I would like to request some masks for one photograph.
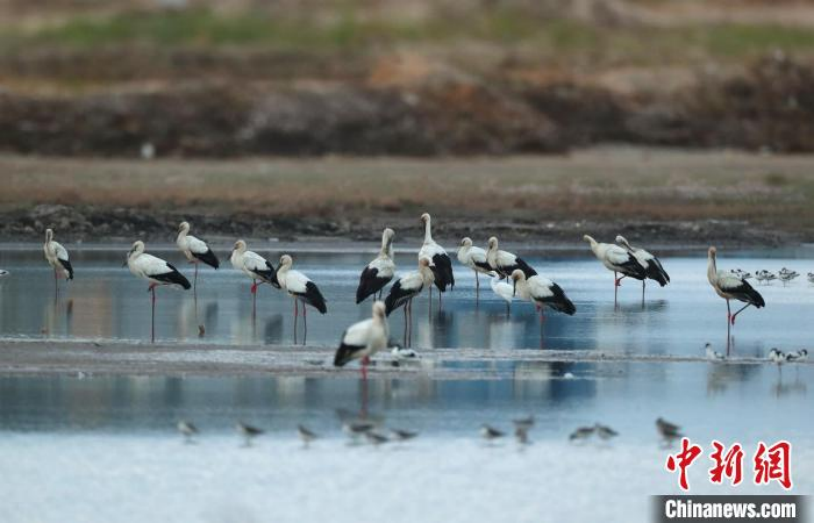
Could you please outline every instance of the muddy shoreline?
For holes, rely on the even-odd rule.
[[[318,243],[334,244],[378,242],[383,227],[387,226],[397,230],[400,244],[421,242],[421,231],[414,216],[399,216],[384,214],[338,220],[302,217],[274,217],[239,214],[214,215],[191,212],[135,209],[102,209],[91,206],[48,206],[51,212],[43,215],[32,214],[30,210],[0,211],[0,242],[38,242],[45,228],[52,227],[60,231],[63,242],[76,244],[93,243],[122,244],[141,239],[147,242],[163,244],[173,240],[178,223],[183,220],[191,221],[211,243],[229,244],[239,237],[255,242]],[[583,234],[610,239],[624,231],[629,237],[648,239],[650,245],[677,248],[704,247],[711,244],[735,248],[789,247],[812,242],[811,231],[787,231],[754,225],[737,220],[645,221],[634,224],[624,220],[558,220],[544,221],[517,219],[491,219],[437,215],[433,235],[452,249],[464,235],[484,244],[488,236],[495,235],[508,243],[563,247],[580,247]]]

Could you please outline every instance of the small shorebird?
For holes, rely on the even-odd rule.
[[[781,280],[784,286],[789,282],[790,282],[799,276],[798,272],[788,270],[786,271],[779,272],[778,278]]]
[[[419,354],[416,350],[409,348],[403,348],[397,345],[396,345],[391,348],[391,353],[394,358],[398,360],[415,359],[419,358]]]
[[[534,416],[530,415],[523,418],[515,419],[512,421],[515,427],[527,430],[531,429],[535,425],[535,420]]]
[[[529,427],[517,426],[516,425],[514,433],[518,443],[524,445],[529,443],[528,435]]]
[[[619,433],[611,428],[607,426],[596,423],[595,426],[595,431],[598,436],[603,440],[608,440],[619,435]]]
[[[370,444],[377,446],[389,442],[389,439],[385,436],[375,431],[372,430],[365,433],[365,437]]]
[[[782,351],[777,348],[772,348],[768,354],[768,359],[772,362],[779,366],[779,367],[787,361],[787,355]]]
[[[176,428],[184,437],[185,443],[191,443],[194,436],[200,432],[195,425],[191,422],[185,420],[181,420],[177,422]]]
[[[592,436],[595,432],[596,428],[595,426],[587,427],[579,427],[574,431],[570,434],[569,439],[571,441],[586,440]]]
[[[10,276],[10,272],[6,270],[2,269],[0,269],[0,278],[6,277]]]
[[[489,441],[504,437],[505,433],[501,431],[486,424],[481,425],[481,436]]]
[[[808,272],[807,274],[807,278],[810,283],[813,283],[815,278],[815,274],[812,272]]]
[[[344,423],[342,427],[344,432],[353,438],[357,438],[368,433],[369,432],[374,430],[376,426],[373,422],[362,420],[358,420],[356,421],[349,421]]]
[[[317,434],[307,428],[301,424],[297,426],[298,434],[304,445],[304,446],[308,446],[312,441],[318,438]]]
[[[661,437],[666,441],[670,442],[683,436],[680,426],[669,422],[660,417],[655,422],[657,430]]]
[[[714,350],[711,344],[709,342],[705,344],[705,350],[706,358],[713,361],[720,360],[725,360],[726,356]]]
[[[789,362],[805,359],[808,354],[807,349],[801,349],[797,351],[786,354],[786,360]]]
[[[235,427],[237,432],[244,437],[244,443],[245,447],[250,447],[253,439],[263,434],[265,432],[261,429],[253,426],[251,426],[239,421],[237,422]]]
[[[418,433],[413,431],[397,429],[390,429],[390,433],[391,437],[395,440],[401,441],[405,441],[410,440],[417,437]]]

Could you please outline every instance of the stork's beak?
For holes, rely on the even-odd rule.
[[[516,295],[516,290],[517,280],[513,279],[513,297],[517,296]]]

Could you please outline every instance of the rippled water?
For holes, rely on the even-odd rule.
[[[706,261],[703,257],[666,257],[662,260],[673,281],[665,289],[650,283],[643,306],[639,282],[625,281],[619,293],[619,307],[614,307],[612,275],[587,253],[546,258],[528,257],[531,264],[561,285],[578,308],[575,317],[549,313],[541,340],[539,322],[530,303],[515,302],[508,316],[503,301],[494,295],[487,279],[481,278],[480,300],[476,304],[473,273],[456,263],[456,290],[444,296],[442,310],[428,314],[427,294],[414,302],[413,346],[420,348],[441,347],[547,348],[558,349],[602,349],[606,351],[693,354],[708,340],[721,349],[726,345],[725,302],[716,296],[705,279]],[[124,255],[120,250],[72,249],[76,280],[62,284],[56,301],[51,273],[38,248],[6,250],[0,254],[0,266],[12,272],[12,276],[0,281],[0,337],[63,337],[102,339],[150,340],[150,303],[145,284],[120,266]],[[165,289],[158,290],[157,339],[167,342],[257,344],[288,344],[294,342],[292,299],[267,285],[260,288],[256,316],[252,315],[250,280],[226,264],[221,270],[201,269],[196,301],[191,293]],[[735,346],[741,355],[764,355],[772,345],[786,348],[811,347],[813,328],[813,288],[804,275],[784,288],[779,282],[768,286],[756,285],[769,306],[759,311],[751,308],[741,314],[733,332]],[[329,314],[322,316],[309,309],[307,343],[315,345],[335,345],[346,326],[370,315],[370,303],[356,306],[353,299],[361,268],[373,257],[371,253],[360,254],[294,251],[295,267],[309,275],[318,285],[328,301]],[[721,253],[720,266],[747,270],[793,268],[803,275],[812,270],[812,247],[794,253],[797,257],[770,258],[778,253],[762,252],[737,257]],[[152,251],[170,260],[191,278],[192,271],[176,250]],[[404,333],[402,310],[390,316],[392,338],[400,342]],[[415,268],[415,254],[399,254],[397,262],[401,272]],[[199,323],[205,325],[206,335],[199,339]],[[303,342],[302,321],[299,326],[298,342]],[[278,252],[267,254],[271,260],[277,260]]]

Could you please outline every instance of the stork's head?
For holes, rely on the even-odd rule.
[[[513,282],[513,297],[516,293],[517,284],[520,280],[522,282],[526,280],[526,276],[524,272],[519,269],[515,269],[510,276]]]
[[[488,243],[488,249],[497,249],[498,245],[498,241],[497,237],[493,236],[489,238]]]
[[[183,221],[179,224],[178,231],[179,233],[184,232],[184,233],[188,233],[190,229],[190,225],[187,221]]]
[[[420,218],[421,222],[424,224],[430,221],[431,218],[429,214],[427,213],[423,213]]]
[[[242,252],[246,250],[247,249],[247,245],[245,241],[241,239],[240,239],[235,242],[235,243],[233,247],[233,252],[237,251],[238,252]]]
[[[384,239],[389,241],[393,239],[395,235],[395,232],[390,228],[385,228],[383,231],[383,237]]]
[[[621,235],[617,235],[615,239],[615,242],[620,245],[628,247],[629,245],[628,241]]]
[[[470,237],[464,237],[461,241],[461,247],[472,247],[473,243]]]
[[[429,268],[430,266],[431,260],[426,257],[420,258],[418,263],[420,269],[425,268]]]
[[[293,264],[293,260],[291,256],[287,254],[283,254],[279,259],[280,267],[289,267]]]
[[[717,253],[717,251],[716,247],[712,246],[708,248],[708,256],[711,258],[715,258]]]
[[[49,229],[46,229],[45,234],[46,242],[50,242],[53,238],[53,231],[51,228],[47,228]]]

